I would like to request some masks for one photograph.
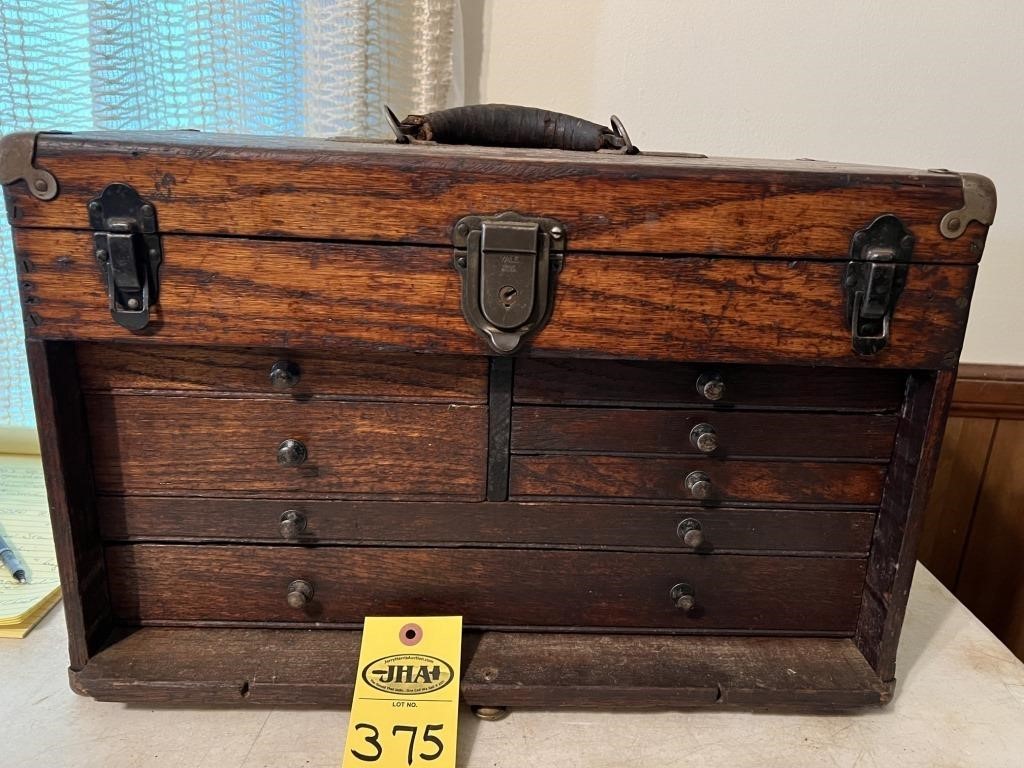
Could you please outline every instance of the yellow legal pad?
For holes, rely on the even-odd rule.
[[[23,638],[61,598],[57,562],[50,522],[41,463],[39,456],[0,455],[0,533],[14,550],[26,570],[28,584],[18,584],[6,569],[0,567],[0,638]]]

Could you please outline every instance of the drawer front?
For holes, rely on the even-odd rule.
[[[82,389],[102,391],[128,389],[245,393],[299,397],[337,397],[378,400],[438,400],[465,403],[485,403],[487,398],[487,366],[484,358],[380,353],[357,355],[308,350],[238,349],[142,344],[109,344],[79,343],[76,348]]]
[[[514,398],[517,403],[532,404],[577,405],[581,404],[686,407],[693,405],[830,410],[895,411],[902,402],[907,375],[901,371],[804,368],[789,366],[702,365],[668,363],[565,359],[517,359]],[[707,384],[717,373],[721,389],[707,388]]]
[[[895,414],[844,414],[716,411],[618,408],[578,408],[519,406],[512,411],[511,451],[516,452],[641,453],[702,455],[709,452],[716,456],[765,456],[812,457],[889,460],[892,450],[897,422]],[[700,451],[697,435],[711,435],[716,446],[713,451]]]
[[[461,545],[626,547],[708,552],[753,551],[820,552],[866,555],[876,517],[871,511],[702,508],[571,503],[498,503],[335,501],[199,498],[194,497],[102,496],[98,500],[98,514],[102,536],[109,541],[144,540],[281,542],[305,544],[330,543]]]
[[[607,456],[561,455],[546,456],[516,455],[510,461],[510,498],[567,497],[787,503],[878,505],[886,466],[841,462],[713,460],[705,458],[643,458]],[[696,477],[693,473],[701,473],[708,484],[708,496],[699,499],[687,485],[687,477]]]
[[[434,404],[346,402],[342,401],[218,398],[130,394],[90,394],[85,397],[97,489],[109,493],[173,493],[215,495],[251,495],[283,493],[317,496],[447,497],[474,500],[483,498],[486,475],[487,410],[485,406]],[[298,466],[281,466],[278,451],[285,440],[300,441],[308,457]]]
[[[592,627],[852,633],[859,613],[865,560],[674,554],[460,549],[237,547],[139,544],[107,546],[106,556],[114,614],[123,621],[144,623],[217,621],[358,624],[368,615],[462,615],[467,626]],[[695,604],[690,612],[677,608],[671,590],[682,583],[692,590]],[[295,608],[288,595],[297,579],[312,587],[312,597]]]

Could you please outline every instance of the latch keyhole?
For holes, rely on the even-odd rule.
[[[510,308],[515,303],[518,292],[516,288],[512,286],[502,286],[498,292],[498,296],[506,309]]]

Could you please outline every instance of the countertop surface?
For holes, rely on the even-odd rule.
[[[669,765],[767,768],[809,766],[936,768],[967,766],[1019,768],[1024,765],[1024,665],[922,567],[918,565],[897,664],[898,683],[894,701],[885,708],[853,714],[816,716],[703,711],[652,712],[514,711],[500,722],[481,722],[465,711],[460,722],[458,766],[586,766]],[[339,768],[348,713],[344,711],[241,709],[162,709],[97,702],[76,695],[68,688],[64,619],[58,607],[25,640],[0,640],[0,759],[10,768],[112,768],[149,766],[195,768]]]

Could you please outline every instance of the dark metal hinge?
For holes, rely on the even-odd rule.
[[[157,303],[162,252],[154,206],[142,198],[133,187],[121,183],[109,184],[98,197],[88,203],[88,212],[94,240],[95,256],[105,279],[112,318],[119,324],[131,330],[139,330],[148,326],[150,309]]]
[[[462,311],[468,323],[499,354],[511,354],[519,349],[527,337],[544,327],[553,306],[556,277],[563,264],[566,233],[561,223],[553,219],[524,217],[511,211],[493,217],[467,216],[458,221],[454,230],[454,264],[462,279]]]
[[[908,267],[914,244],[914,237],[896,216],[887,214],[878,217],[867,227],[856,232],[851,241],[850,256],[843,282],[846,318],[851,330],[852,348],[858,355],[874,355],[885,347],[889,341],[891,320],[898,299],[906,283]]]

